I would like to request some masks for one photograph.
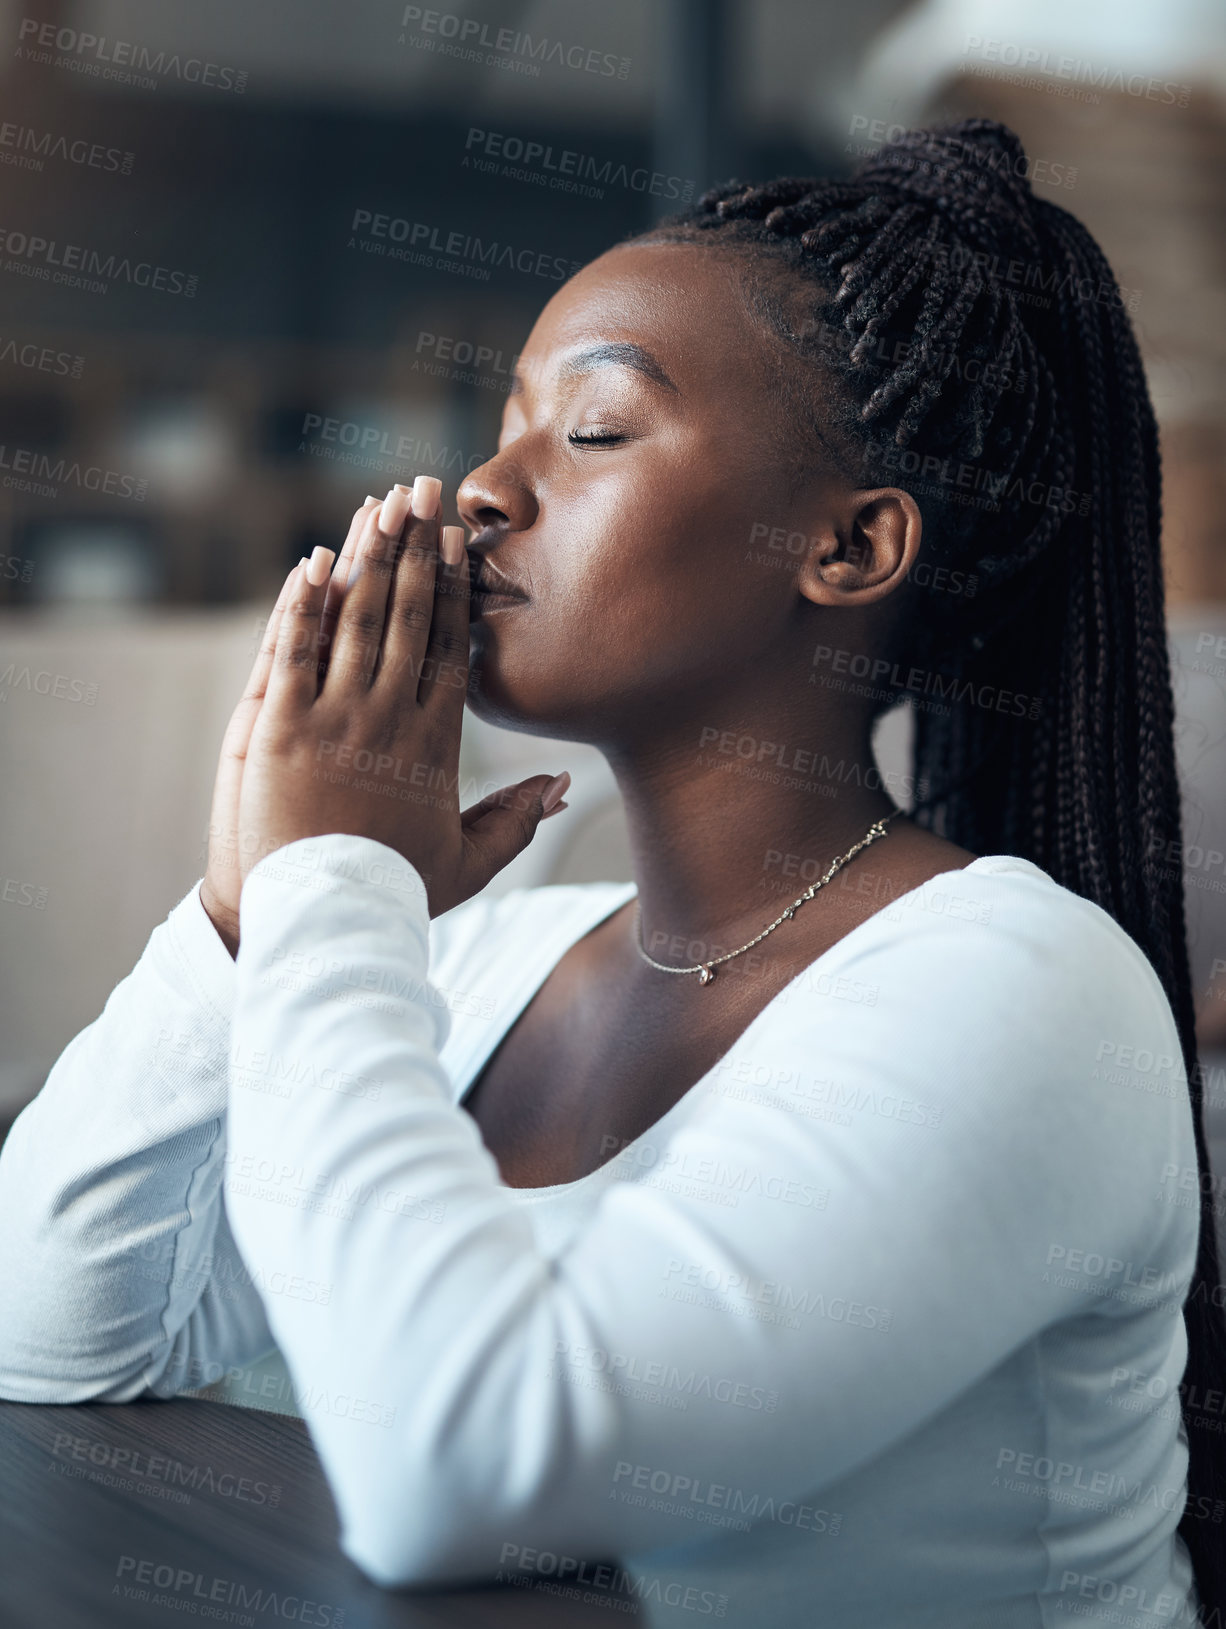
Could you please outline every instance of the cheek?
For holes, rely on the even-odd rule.
[[[730,668],[754,662],[774,637],[781,584],[777,576],[753,565],[749,543],[751,525],[744,503],[731,515],[726,481],[714,491],[709,467],[687,468],[684,460],[649,478],[640,464],[593,478],[568,490],[555,488],[543,506],[539,532],[510,563],[531,588],[528,606],[474,623],[470,701],[475,712],[493,722],[560,721],[665,695],[671,685],[726,682]]]

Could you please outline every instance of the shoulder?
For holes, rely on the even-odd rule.
[[[870,918],[805,971],[754,1050],[781,1103],[793,1100],[802,1086],[829,1118],[841,1113],[846,1132],[822,1124],[823,1136],[847,1139],[853,1169],[867,1128],[906,1127],[925,1169],[986,1170],[985,1206],[1016,1188],[1018,1214],[1043,1213],[1055,1240],[1076,1245],[1086,1217],[1113,1217],[1113,1239],[1148,1260],[1159,1234],[1195,1248],[1195,1215],[1160,1204],[1172,1192],[1163,1173],[1196,1167],[1193,1121],[1178,1031],[1160,979],[1138,945],[1106,911],[1061,886],[1035,865],[1014,856],[988,856],[959,871],[938,875]]]
[[[1182,1095],[1183,1069],[1177,1026],[1160,979],[1139,945],[1104,909],[1059,884],[1038,866],[1018,856],[992,855],[933,877],[870,917],[795,981],[786,1004],[793,1016],[803,1012],[850,1023],[863,1010],[881,1045],[890,1030],[917,1052],[945,1060],[959,1075],[966,1066],[993,1080],[1024,1079],[1027,1091],[1056,1093],[1123,1057],[1132,1070],[1139,1058],[1163,1078],[1168,1099]]]
[[[943,957],[960,963],[979,985],[992,985],[1002,973],[1023,974],[1054,994],[1061,985],[1077,991],[1126,988],[1166,1000],[1158,975],[1138,944],[1105,909],[1060,884],[1034,863],[1013,855],[978,856],[970,865],[932,877],[885,908],[865,924],[866,929],[878,923],[879,933],[865,938],[864,952],[918,961],[939,947]]]

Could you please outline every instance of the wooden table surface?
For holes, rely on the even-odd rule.
[[[641,1603],[611,1590],[598,1599],[569,1599],[542,1585],[392,1593],[370,1583],[338,1550],[336,1511],[306,1428],[295,1418],[192,1400],[121,1405],[46,1406],[0,1403],[0,1623],[7,1629],[103,1629],[205,1622],[271,1628],[289,1623],[313,1629],[425,1629],[591,1625],[642,1618]]]

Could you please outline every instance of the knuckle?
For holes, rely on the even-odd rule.
[[[436,631],[430,645],[430,654],[440,657],[457,659],[463,654],[467,654],[469,641],[466,637],[462,638],[457,631],[450,629],[441,629]]]
[[[370,639],[382,634],[383,619],[381,614],[370,608],[353,607],[349,619],[350,631],[364,639]]]
[[[432,619],[431,611],[418,601],[406,601],[396,607],[395,615],[400,626],[409,633],[418,632],[429,627]]]
[[[403,548],[403,559],[414,569],[433,566],[438,557],[437,546],[432,542],[426,542],[421,537],[410,534]]]
[[[284,671],[318,670],[318,657],[314,648],[309,648],[294,644],[278,652],[277,665]]]

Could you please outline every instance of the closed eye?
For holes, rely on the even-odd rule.
[[[607,445],[622,441],[627,438],[619,434],[609,433],[581,434],[575,431],[568,433],[568,439],[572,445]]]

